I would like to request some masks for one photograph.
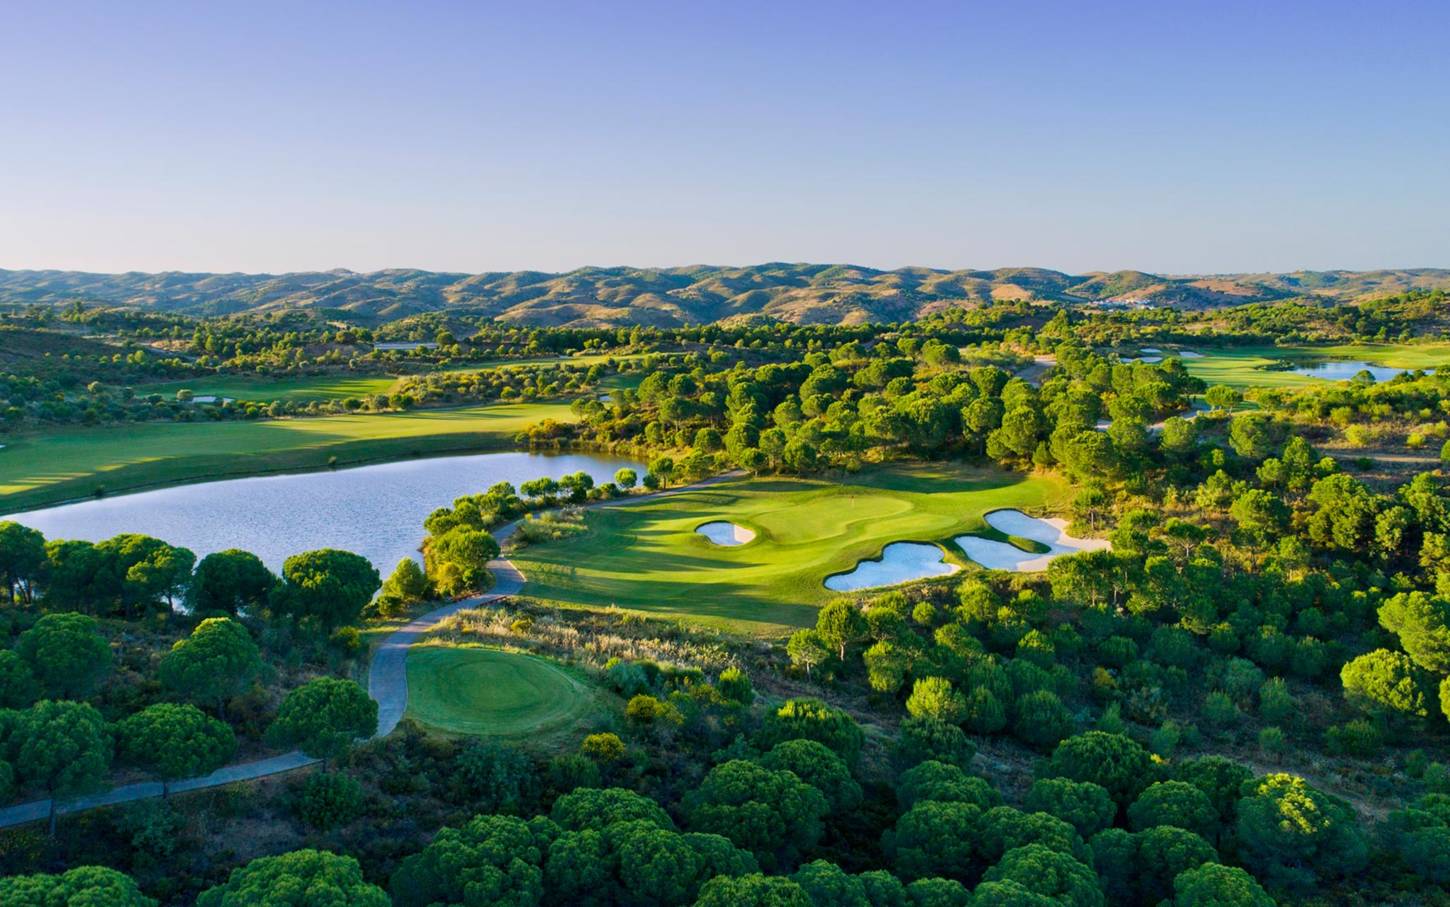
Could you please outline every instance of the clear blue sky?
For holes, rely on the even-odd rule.
[[[1171,273],[1450,265],[1450,2],[1007,2],[905,3],[707,2],[87,3],[0,0],[0,268],[259,271],[412,267],[467,271],[793,260],[946,267],[1046,266],[1075,271],[1132,267]]]

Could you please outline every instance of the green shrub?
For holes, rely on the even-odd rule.
[[[1015,735],[1025,742],[1041,749],[1051,748],[1073,731],[1072,717],[1057,695],[1049,690],[1040,690],[1025,695],[1018,700],[1015,707],[1016,717],[1013,728]]]
[[[1085,839],[1110,826],[1118,810],[1107,790],[1098,784],[1074,781],[1063,778],[1046,778],[1035,781],[1029,790],[1024,803],[1026,809],[1033,812],[1045,812],[1070,823]]]
[[[964,769],[969,766],[976,753],[976,747],[968,739],[960,727],[930,718],[919,718],[907,716],[900,724],[894,746],[894,754],[899,768],[906,769],[928,760],[954,765]]]
[[[1293,717],[1297,709],[1297,704],[1289,690],[1286,682],[1281,678],[1275,677],[1265,681],[1259,689],[1259,715],[1264,721],[1274,724],[1283,724]]]
[[[303,785],[301,793],[296,802],[296,813],[305,824],[323,831],[350,823],[361,815],[364,803],[364,797],[361,785],[348,775],[332,772],[318,772],[309,777]]]
[[[1258,735],[1258,746],[1267,753],[1278,755],[1286,751],[1288,744],[1285,732],[1281,728],[1272,726],[1261,729]]]
[[[1383,736],[1378,727],[1368,720],[1360,719],[1329,727],[1325,733],[1325,746],[1333,754],[1365,758],[1374,756],[1379,752],[1383,741]]]
[[[1203,718],[1211,728],[1220,731],[1227,731],[1239,723],[1242,716],[1238,706],[1228,694],[1220,691],[1216,691],[1208,694],[1205,699],[1202,711]]]

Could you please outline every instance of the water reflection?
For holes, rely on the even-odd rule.
[[[275,571],[290,554],[328,546],[364,555],[385,574],[403,557],[415,556],[423,535],[422,522],[429,513],[461,496],[481,492],[500,480],[517,484],[546,474],[554,478],[583,470],[600,483],[610,481],[616,469],[626,465],[642,472],[640,464],[607,455],[508,452],[421,459],[332,471],[225,480],[181,486],[60,506],[5,517],[42,531],[48,539],[65,538],[98,541],[125,532],[144,533],[193,550],[199,558],[211,552],[235,547],[252,551]]]

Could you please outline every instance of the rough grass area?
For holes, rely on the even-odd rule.
[[[1065,501],[1067,483],[1052,476],[1027,476],[948,464],[884,467],[834,480],[779,478],[743,479],[637,504],[590,509],[585,516],[587,532],[570,539],[529,545],[512,558],[527,579],[525,594],[575,607],[617,607],[710,624],[758,635],[777,635],[814,622],[816,608],[833,596],[821,583],[829,575],[852,570],[862,558],[879,558],[885,545],[898,541],[938,542],[953,563],[970,565],[949,539],[967,532],[1005,539],[985,524],[982,514],[995,509],[1053,510]],[[694,529],[709,520],[725,520],[757,532],[754,540],[741,546],[716,546]]]
[[[432,454],[512,447],[515,434],[543,418],[574,421],[567,402],[484,405],[393,414],[349,415],[258,421],[135,424],[110,427],[59,429],[46,433],[0,438],[0,509],[16,512],[92,495],[101,486],[107,493],[245,475],[324,468],[334,456],[339,466]]]
[[[1295,388],[1328,383],[1324,379],[1271,368],[1277,361],[1290,360],[1307,365],[1326,360],[1358,360],[1377,365],[1401,368],[1430,368],[1450,364],[1450,343],[1368,343],[1297,347],[1249,346],[1218,349],[1185,345],[1202,354],[1202,358],[1183,359],[1184,364],[1189,373],[1206,381],[1209,385],[1220,384],[1243,387],[1286,387]]]
[[[406,715],[430,727],[452,734],[505,738],[526,738],[537,743],[575,730],[592,717],[599,717],[606,693],[567,667],[539,656],[480,647],[419,646],[410,651],[407,661],[409,700]]]

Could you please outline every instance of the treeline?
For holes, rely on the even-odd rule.
[[[829,466],[853,468],[864,462],[898,456],[981,456],[1012,467],[1062,465],[1073,471],[1111,470],[1114,474],[1132,474],[1152,459],[1156,446],[1150,427],[1155,419],[1188,409],[1188,395],[1204,390],[1202,382],[1189,376],[1177,359],[1160,364],[1124,363],[1068,342],[1057,347],[1057,365],[1037,387],[995,365],[964,365],[958,348],[935,340],[906,337],[865,346],[854,341],[787,363],[709,371],[705,366],[655,370],[633,391],[622,391],[609,401],[583,401],[576,408],[582,420],[573,433],[582,443],[647,452],[685,451],[684,457],[752,471],[810,472]],[[1113,421],[1106,434],[1096,429],[1104,417]]]
[[[1018,806],[1007,805],[996,785],[969,771],[975,748],[938,718],[909,718],[884,764],[868,768],[863,761],[864,733],[850,716],[815,699],[794,699],[762,705],[742,673],[728,670],[714,679],[642,675],[650,691],[667,691],[669,710],[642,707],[654,694],[636,693],[627,730],[587,735],[575,752],[543,758],[476,741],[430,745],[414,731],[366,746],[348,758],[358,772],[406,762],[431,794],[479,811],[439,831],[426,846],[373,859],[306,850],[255,859],[200,895],[200,904],[250,903],[277,889],[325,890],[342,903],[411,905],[483,903],[547,904],[848,907],[1025,904],[1155,904],[1266,907],[1275,903],[1255,873],[1283,891],[1307,890],[1360,872],[1396,838],[1371,839],[1342,803],[1289,774],[1257,775],[1231,760],[1214,756],[1159,762],[1126,735],[1094,731],[1068,737],[1051,750]],[[662,801],[630,789],[649,782],[647,753],[663,740],[700,739],[711,727],[736,734],[735,743],[686,792]],[[129,879],[116,871],[85,867],[68,875],[2,880],[14,890],[114,892],[115,904],[150,904]],[[315,828],[338,828],[373,810],[345,785],[312,779],[294,808]],[[324,786],[336,791],[331,809],[319,807]],[[1396,854],[1379,872],[1404,871]],[[1285,816],[1313,816],[1312,822],[1284,822]]]
[[[286,616],[328,632],[357,620],[379,586],[378,572],[365,558],[347,551],[324,549],[294,555],[285,560],[280,578],[270,572],[255,555],[237,548],[214,553],[198,561],[191,551],[142,534],[124,534],[96,543],[83,540],[46,540],[40,531],[10,521],[0,523],[0,582],[10,603],[36,604],[47,610],[77,611],[102,617],[136,619],[169,615],[180,606],[198,614],[220,613],[264,618]],[[326,593],[314,593],[309,586],[324,585]]]
[[[46,540],[36,531],[8,521],[0,524],[0,573],[7,601],[0,652],[0,799],[50,797],[52,835],[57,801],[107,789],[116,770],[140,773],[166,783],[207,774],[230,761],[241,747],[299,748],[314,756],[333,758],[376,729],[377,706],[356,683],[326,675],[362,650],[356,626],[380,585],[378,573],[362,556],[327,548],[290,556],[276,576],[248,551],[227,550],[196,560],[191,551],[133,533],[102,541]]]
[[[493,580],[487,563],[499,554],[499,545],[490,531],[529,514],[615,498],[634,490],[639,480],[636,470],[626,467],[617,471],[612,482],[597,485],[590,474],[580,471],[555,479],[545,476],[522,483],[517,489],[509,482],[497,483],[482,493],[455,498],[451,506],[436,509],[423,521],[426,534],[422,547],[426,573],[420,574],[414,560],[405,558],[385,586],[377,604],[381,612],[387,614],[411,602],[434,596],[453,597],[469,592],[487,589]],[[535,523],[527,520],[520,524],[515,535],[532,542]],[[646,487],[659,487],[652,473],[646,473]]]

